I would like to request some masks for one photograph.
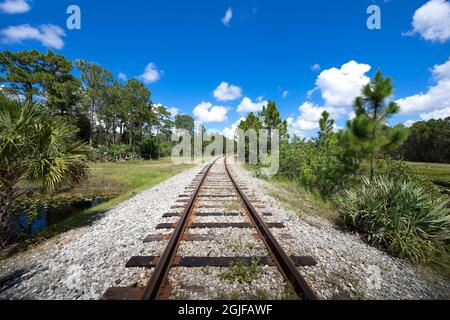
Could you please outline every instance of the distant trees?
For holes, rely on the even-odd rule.
[[[195,121],[194,120],[191,116],[187,115],[177,115],[175,118],[175,125],[176,129],[183,129],[188,131],[192,133],[194,132],[195,125]]]
[[[49,51],[45,54],[35,50],[13,53],[9,51],[4,51],[0,53],[0,82],[5,84],[5,92],[9,94],[25,100],[28,102],[33,102],[35,98],[48,100],[49,106],[63,112],[75,105],[79,97],[78,93],[79,82],[71,73],[73,67],[71,63],[62,56]]]
[[[403,158],[408,161],[419,162],[446,163],[450,163],[450,117],[443,119],[416,122],[409,130],[409,135],[407,139],[399,149],[399,151]]]
[[[288,131],[287,126],[287,121],[282,120],[280,113],[274,101],[269,100],[267,106],[264,106],[262,110],[259,114],[260,121],[263,123],[264,128],[269,131],[269,137],[271,134],[272,130],[279,130],[281,140],[285,140],[289,139]]]
[[[354,146],[363,155],[370,159],[370,178],[373,179],[375,172],[375,164],[377,155],[382,151],[392,149],[399,146],[407,137],[407,130],[400,126],[392,128],[386,125],[386,121],[393,115],[400,111],[400,107],[394,102],[385,102],[392,95],[394,91],[391,78],[384,77],[379,69],[374,78],[366,85],[362,89],[362,95],[354,100],[354,109],[356,114],[356,118],[348,122],[348,140],[350,147]]]
[[[53,115],[61,117],[65,124],[74,126],[74,131],[80,139],[87,142],[93,147],[100,147],[103,154],[105,149],[113,146],[126,144],[126,147],[114,148],[112,155],[118,154],[114,150],[122,150],[121,154],[133,155],[140,152],[141,141],[147,140],[146,151],[150,147],[155,148],[151,153],[154,158],[169,155],[172,145],[171,136],[174,126],[194,132],[194,119],[187,115],[179,115],[175,120],[164,105],[154,105],[151,99],[151,91],[140,81],[136,79],[130,79],[124,84],[115,81],[112,72],[97,64],[83,60],[78,60],[73,63],[62,56],[52,52],[42,53],[35,50],[14,53],[7,51],[0,52],[0,81],[3,85],[2,91],[8,96],[21,101],[38,102]],[[74,66],[79,70],[79,79],[73,75]],[[106,158],[118,158],[114,156]]]
[[[104,100],[107,92],[106,88],[111,84],[113,76],[111,72],[96,64],[82,60],[75,61],[75,63],[81,73],[80,79],[83,85],[85,96],[84,102],[89,114],[90,124],[90,131],[89,144],[93,146],[93,132],[95,117],[98,108]]]

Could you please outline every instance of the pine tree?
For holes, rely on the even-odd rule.
[[[356,98],[354,102],[354,109],[356,114],[356,118],[348,122],[349,136],[349,142],[356,151],[370,158],[370,176],[372,180],[375,173],[376,158],[377,154],[384,150],[388,150],[401,144],[407,138],[407,130],[401,127],[390,128],[386,123],[389,118],[400,111],[398,104],[392,101],[388,102],[386,101],[394,92],[391,78],[383,76],[379,69],[374,78],[366,85],[362,88],[362,95]]]
[[[318,137],[319,144],[323,145],[327,145],[331,136],[332,136],[335,122],[335,120],[330,118],[330,114],[326,111],[324,111],[320,120],[319,121],[320,129]]]

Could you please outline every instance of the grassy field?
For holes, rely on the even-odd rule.
[[[89,209],[83,211],[51,226],[46,230],[41,232],[37,235],[20,243],[15,244],[12,248],[8,248],[7,252],[0,252],[0,256],[5,255],[9,255],[30,245],[52,237],[60,233],[89,224],[97,214],[104,212],[118,204],[132,197],[138,193],[144,191],[165,180],[192,167],[192,165],[177,165],[172,163],[170,158],[166,158],[158,161],[136,161],[120,163],[89,163],[90,172],[88,181],[72,190],[60,193],[56,197],[68,200],[84,198],[104,197],[110,200]]]
[[[92,197],[97,196],[111,198],[113,199],[91,208],[81,213],[51,227],[44,233],[58,233],[75,227],[85,222],[87,218],[97,213],[105,211],[143,191],[144,191],[179,173],[192,167],[191,165],[177,165],[172,163],[170,158],[166,158],[158,161],[137,161],[118,163],[90,163],[90,175],[88,181],[63,196],[72,196],[84,195]]]
[[[418,173],[431,179],[438,179],[445,180],[449,182],[450,182],[450,164],[442,164],[422,163],[418,163],[408,162],[408,165],[415,169]]]

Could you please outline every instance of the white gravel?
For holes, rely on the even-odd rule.
[[[286,284],[276,267],[266,266],[261,266],[261,272],[256,279],[249,283],[223,279],[221,275],[229,269],[225,268],[173,268],[169,274],[169,280],[174,285],[170,299],[202,300],[207,299],[235,300],[238,299],[244,300],[261,299],[280,299],[286,296]]]
[[[167,222],[162,217],[163,213],[170,211],[170,206],[174,204],[179,194],[183,193],[184,188],[190,184],[202,167],[197,167],[173,177],[154,187],[115,207],[101,216],[90,226],[70,231],[54,238],[32,249],[0,262],[0,279],[10,276],[17,272],[17,276],[6,282],[0,289],[0,299],[99,299],[106,289],[113,286],[129,286],[147,276],[149,271],[140,269],[126,269],[125,265],[132,255],[159,254],[163,248],[164,242],[142,243],[143,238],[150,233],[158,223]]]
[[[358,235],[343,231],[326,219],[315,216],[302,216],[285,208],[279,201],[270,195],[276,188],[271,184],[263,180],[256,178],[249,172],[237,165],[233,165],[233,175],[239,178],[260,201],[273,213],[273,217],[264,217],[265,220],[274,220],[284,222],[286,229],[272,230],[287,253],[297,255],[311,255],[317,260],[318,265],[314,267],[300,268],[300,272],[304,275],[308,282],[322,299],[378,299],[383,300],[392,299],[396,300],[411,299],[450,299],[450,281],[428,269],[391,256],[380,250],[364,243]],[[277,189],[277,193],[283,193],[282,189]]]

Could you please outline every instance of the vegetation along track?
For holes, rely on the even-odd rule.
[[[173,223],[163,223],[157,226],[158,230],[169,230],[173,232],[146,236],[144,242],[168,241],[162,256],[134,256],[128,262],[126,267],[152,269],[148,282],[144,285],[124,288],[117,287],[108,289],[103,295],[103,299],[116,300],[147,300],[176,298],[181,296],[174,293],[176,285],[170,274],[179,269],[186,271],[202,268],[229,268],[227,272],[218,274],[239,281],[249,281],[252,286],[258,283],[257,271],[259,267],[268,266],[272,268],[272,279],[262,284],[263,287],[274,285],[274,278],[281,280],[276,285],[284,287],[285,295],[277,296],[314,300],[318,298],[299,272],[297,266],[312,266],[317,264],[312,257],[300,256],[288,256],[269,229],[285,227],[282,223],[266,222],[272,215],[249,193],[246,186],[233,177],[230,162],[234,162],[232,158],[223,157],[216,160],[205,168],[201,172],[179,197],[175,206],[163,217],[170,219],[174,218],[179,220]],[[233,245],[234,242],[240,244],[242,239],[247,239],[251,245],[246,247]],[[193,285],[185,290],[199,291],[199,285]],[[184,292],[184,298],[193,298],[188,292]],[[250,298],[236,296],[232,298]],[[260,255],[252,255],[255,251]],[[271,292],[268,287],[265,292]]]

